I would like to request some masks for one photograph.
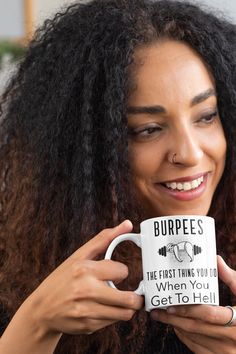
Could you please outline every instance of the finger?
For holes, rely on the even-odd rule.
[[[204,348],[212,353],[216,354],[229,353],[230,353],[235,351],[235,343],[232,342],[225,339],[217,339],[204,335],[190,333],[184,332],[186,331],[181,331],[183,335],[197,345],[198,345]]]
[[[115,306],[121,307],[129,309],[138,310],[142,308],[144,300],[142,296],[138,295],[132,291],[123,291],[116,289],[114,289],[105,284],[100,282],[100,284],[98,284],[92,288],[87,292],[85,288],[83,299],[91,299],[95,302],[97,302],[104,305]],[[80,295],[78,299],[82,297]]]
[[[94,237],[84,245],[76,251],[73,253],[72,257],[76,257],[82,260],[85,259],[94,259],[99,255],[105,252],[112,240],[114,239],[121,234],[127,233],[131,231],[133,227],[131,221],[127,220],[125,220],[125,221],[113,228],[106,229],[102,231]]]
[[[111,325],[117,322],[116,320],[101,320],[91,319],[90,321],[91,331],[92,333],[99,330]]]
[[[223,338],[235,340],[235,327],[227,327],[220,325],[213,325],[203,321],[190,318],[185,318],[173,315],[168,314],[165,310],[159,310],[154,312],[156,313],[152,314],[152,318],[173,326],[173,327],[177,327],[189,333],[203,334],[204,336],[206,334],[210,337],[217,338],[222,340]]]
[[[181,341],[193,352],[196,354],[213,354],[213,352],[192,341],[187,335],[184,335],[184,332],[181,331],[175,328],[175,330],[174,328],[176,334],[180,340]]]
[[[109,260],[95,261],[85,261],[74,262],[73,267],[73,272],[75,279],[74,294],[74,298],[81,301],[91,299],[95,302],[98,302],[105,305],[118,306],[137,310],[143,307],[143,297],[132,291],[123,291],[109,287],[105,280],[111,279],[112,280],[118,280],[127,276],[128,272],[127,267],[121,263]]]
[[[104,281],[111,280],[115,282],[119,282],[125,279],[128,275],[128,267],[124,264],[116,261],[108,260],[95,261],[91,260],[76,260],[73,264],[72,270],[71,270],[76,278],[80,279],[84,277],[92,277]]]
[[[220,278],[230,289],[235,296],[236,294],[236,272],[227,265],[221,256],[217,256],[218,268],[218,273]]]
[[[85,321],[90,319],[105,320],[122,321],[126,321],[131,320],[135,312],[135,310],[120,307],[103,305],[104,304],[95,303],[92,301],[87,301],[86,299],[86,301],[78,303],[75,310],[78,317],[81,321],[85,320]]]
[[[232,316],[232,310],[226,307],[219,306],[203,305],[188,305],[186,306],[182,306],[170,307],[167,309],[167,313],[174,315],[183,317],[187,318],[191,318],[201,320],[205,322],[210,323],[216,325],[223,325],[230,321],[230,320]]]
[[[97,331],[108,326],[113,324],[117,322],[118,321],[110,320],[104,320],[90,319],[84,322],[78,319],[73,319],[75,320],[70,320],[70,322],[68,325],[68,329],[63,332],[64,333],[72,335],[84,334],[85,335],[91,335]]]
[[[91,263],[92,268],[93,266],[94,275],[100,280],[106,281],[111,280],[114,282],[119,282],[125,279],[128,275],[128,267],[124,264],[123,263],[111,260],[102,260],[100,261],[90,261]]]

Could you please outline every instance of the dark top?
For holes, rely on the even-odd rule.
[[[192,352],[183,344],[179,340],[171,328],[166,334],[166,326],[150,319],[148,325],[148,329],[146,337],[145,335],[145,340],[142,344],[140,348],[137,347],[136,354],[191,354]],[[7,325],[9,321],[7,314],[3,307],[0,304],[0,336],[1,336]],[[125,338],[128,333],[129,331],[129,322],[121,322],[120,333],[121,338]],[[129,354],[129,342],[125,339],[122,348],[123,348],[121,354]],[[90,354],[95,354],[93,347],[93,352]],[[164,348],[162,349],[163,344],[164,344]]]
[[[130,330],[131,330],[129,322],[119,322],[119,332],[122,343],[121,348],[120,354],[129,354],[131,345],[135,345],[136,350],[136,354],[193,354],[178,338],[172,328],[153,320],[148,315],[148,322],[145,327],[147,326],[146,334],[144,340],[140,340],[141,336],[137,335],[136,339],[128,340]],[[220,304],[223,306],[228,305],[232,306],[232,302],[229,290],[224,284],[220,284],[221,291],[220,292]],[[0,337],[10,320],[9,316],[3,306],[0,303]],[[93,350],[85,354],[96,354],[97,351],[95,346],[93,346]],[[140,322],[140,328],[143,326]],[[113,354],[111,353],[103,353],[106,354]]]
[[[192,354],[193,352],[188,349],[178,338],[172,328],[153,320],[150,317],[148,321],[146,335],[143,343],[137,343],[136,350],[136,354]],[[121,354],[129,354],[129,342],[125,339],[123,344],[122,342],[122,350]],[[127,333],[128,323],[122,323],[122,327],[120,331],[121,338],[125,338]]]
[[[142,351],[139,353],[146,354],[190,354],[194,353],[187,348],[178,338],[172,328],[170,328],[167,333],[163,336],[162,337],[159,333],[160,340],[157,340],[157,336],[150,336],[146,338]],[[163,340],[163,343],[160,343],[161,340]],[[163,325],[164,329],[165,328],[167,327]]]

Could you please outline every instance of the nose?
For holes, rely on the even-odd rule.
[[[201,146],[201,142],[199,138],[196,133],[189,128],[182,127],[176,131],[172,135],[169,152],[168,153],[168,161],[176,165],[188,167],[196,166],[201,160],[203,156],[203,151]]]

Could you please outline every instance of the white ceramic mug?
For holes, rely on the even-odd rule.
[[[158,217],[146,220],[141,223],[141,234],[130,233],[121,235],[112,241],[106,252],[105,259],[111,259],[113,251],[118,244],[124,241],[132,241],[141,248],[142,254],[143,279],[135,291],[137,294],[145,296],[145,310],[149,311],[156,308],[165,308],[176,305],[198,304],[219,305],[217,261],[216,254],[215,227],[214,219],[206,216],[192,215],[178,215],[172,216]],[[109,286],[116,288],[112,281],[108,281]]]

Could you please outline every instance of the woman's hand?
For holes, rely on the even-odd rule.
[[[229,322],[232,316],[232,310],[226,307],[205,305],[186,305],[184,306],[179,306],[171,307],[166,310],[153,310],[151,316],[154,319],[173,326],[178,337],[191,350],[196,354],[236,354],[236,322],[229,327],[223,325]],[[236,295],[236,271],[235,271],[228,267],[221,257],[218,256],[218,268],[219,276],[226,285],[228,285],[233,294]]]
[[[132,231],[132,225],[130,221],[125,221],[114,228],[104,230],[88,242],[74,253],[46,278],[27,300],[33,303],[35,311],[35,321],[39,322],[47,332],[74,334],[88,334],[121,320],[127,321],[131,319],[135,312],[143,306],[143,298],[130,291],[122,291],[109,287],[106,282],[108,280],[118,282],[124,279],[128,276],[128,268],[123,264],[110,260],[95,261],[94,259],[105,251],[108,247],[111,241],[120,234]]]

